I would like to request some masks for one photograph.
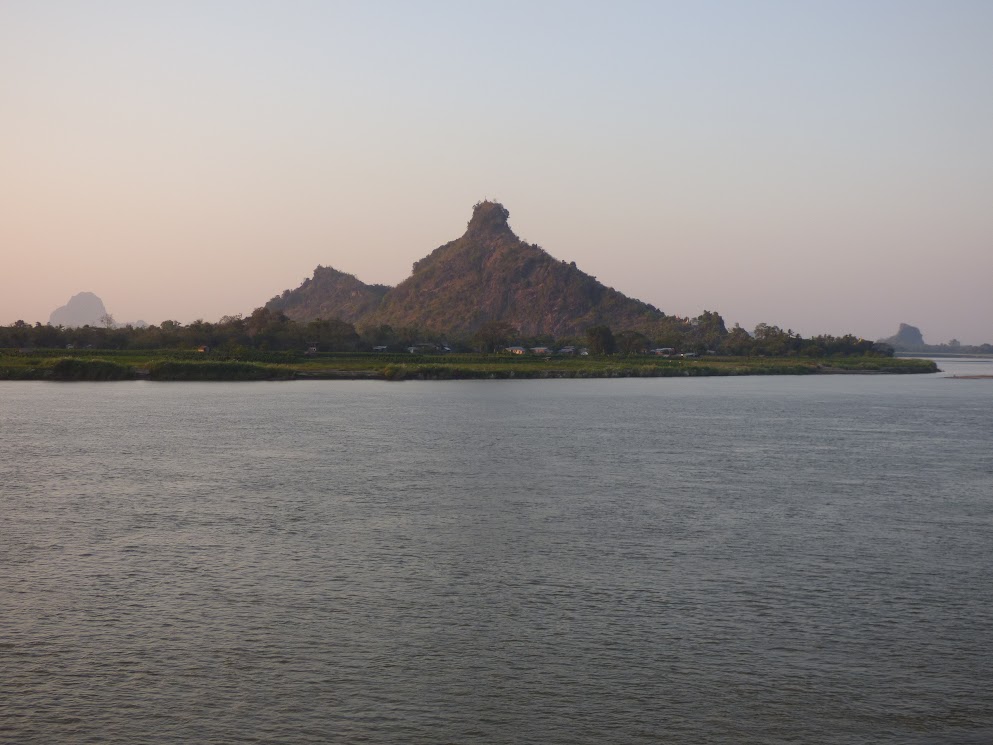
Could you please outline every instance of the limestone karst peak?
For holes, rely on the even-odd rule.
[[[496,231],[510,231],[508,222],[509,212],[502,204],[493,201],[483,200],[474,205],[472,216],[467,225],[468,232],[473,233]]]

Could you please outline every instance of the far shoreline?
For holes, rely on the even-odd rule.
[[[760,375],[865,375],[928,374],[940,372],[935,360],[871,356],[816,358],[784,357],[734,357],[662,358],[646,355],[572,357],[463,354],[405,356],[353,353],[297,356],[263,353],[235,356],[158,351],[84,350],[68,355],[60,349],[28,352],[0,351],[0,380],[87,381],[143,380],[179,382],[187,381],[376,380],[395,382],[407,380],[503,380],[753,376]]]

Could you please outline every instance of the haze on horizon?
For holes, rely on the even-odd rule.
[[[7,270],[0,274],[0,323],[42,321],[78,291],[96,292],[119,321],[207,320],[250,311],[310,275],[318,263],[354,274],[365,282],[395,284],[407,277],[412,263],[463,232],[474,202],[489,197],[506,205],[514,232],[623,292],[683,317],[709,309],[750,329],[762,321],[802,332],[890,336],[902,321],[920,327],[927,341],[993,342],[993,44],[993,2],[971,1],[610,3],[301,2],[72,2],[7,0],[0,7],[0,242]]]

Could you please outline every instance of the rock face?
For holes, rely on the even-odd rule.
[[[416,327],[447,333],[468,334],[490,321],[506,321],[528,336],[547,334],[562,336],[580,334],[593,325],[606,325],[616,330],[649,328],[665,316],[659,309],[607,287],[572,264],[555,259],[537,245],[524,243],[513,233],[508,222],[509,212],[499,203],[484,201],[476,204],[465,233],[415,263],[410,277],[392,289],[384,288],[379,302],[362,315],[341,315],[347,293],[362,293],[370,287],[349,276],[353,283],[330,283],[319,289],[313,280],[269,302],[275,310],[277,300],[286,314],[303,321],[318,317],[335,317],[366,325],[388,324],[394,327]],[[303,315],[294,316],[288,308],[304,309]],[[312,298],[306,306],[301,302],[304,295]],[[331,315],[319,315],[320,308]]]
[[[901,322],[897,334],[889,338],[880,340],[883,343],[888,344],[896,349],[911,350],[925,346],[925,342],[919,328]]]
[[[93,326],[101,325],[101,319],[108,314],[101,299],[92,292],[81,292],[71,297],[67,304],[56,309],[50,316],[49,323],[53,326],[76,327],[88,325]]]

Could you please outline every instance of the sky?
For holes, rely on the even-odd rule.
[[[730,325],[775,324],[807,335],[850,333],[872,339],[893,335],[902,321],[920,327],[928,343],[993,341],[993,2],[961,0],[551,2],[224,1],[0,0],[0,323],[42,321],[78,291],[96,292],[117,321],[209,320],[250,311],[311,275],[318,264],[349,272],[366,282],[396,284],[408,276],[413,262],[462,233],[477,200],[502,201],[516,233],[621,291],[681,317],[716,309]]]

